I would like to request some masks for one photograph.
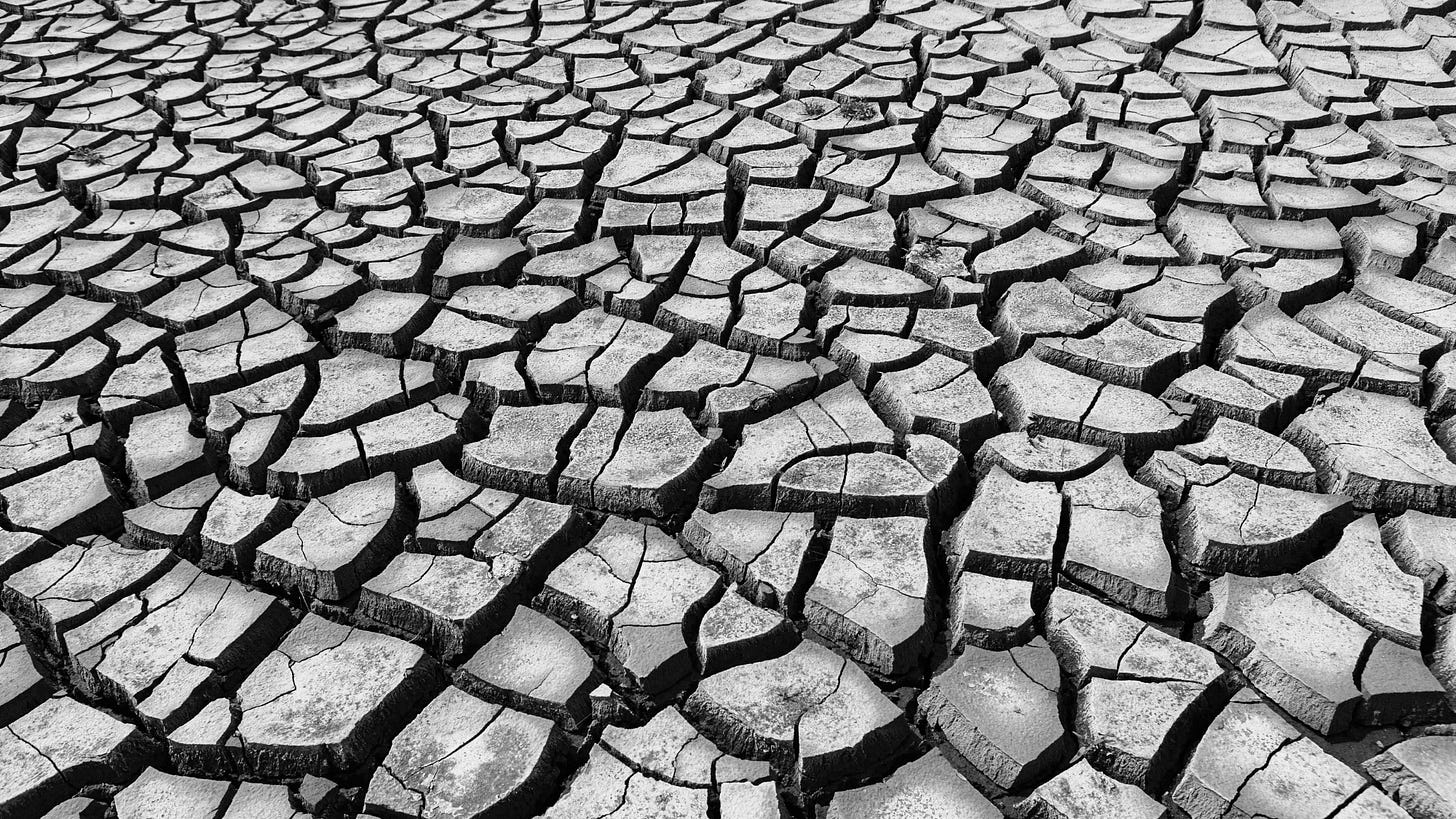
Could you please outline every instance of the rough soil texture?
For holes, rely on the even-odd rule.
[[[522,819],[1248,819],[1456,819],[1456,2],[1449,0],[0,0],[0,819]]]

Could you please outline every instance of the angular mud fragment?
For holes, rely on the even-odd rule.
[[[245,767],[262,775],[277,775],[277,771],[298,770],[320,774],[351,769],[383,741],[395,733],[438,684],[438,666],[422,650],[394,638],[330,622],[315,615],[307,615],[239,686],[234,706],[240,717],[235,728]],[[301,722],[294,718],[300,712],[318,714],[320,719]]]
[[[1000,814],[994,804],[976,790],[935,750],[920,759],[906,764],[880,783],[843,791],[832,798],[826,815],[835,819],[863,816],[902,816],[908,819],[927,819],[939,816],[969,817],[973,819],[992,819]]]
[[[387,474],[310,501],[289,527],[257,547],[254,575],[259,581],[303,598],[332,602],[341,600],[357,591],[369,578],[385,566],[402,538],[402,493],[394,474]]]
[[[1385,640],[1322,601],[1295,577],[1250,578],[1230,574],[1212,581],[1209,593],[1212,609],[1202,625],[1202,641],[1241,668],[1251,685],[1296,718],[1322,734],[1338,734],[1357,721],[1366,724],[1436,721],[1448,712],[1443,689],[1421,660],[1419,651]]]
[[[1044,623],[1047,638],[1063,670],[1077,686],[1076,732],[1094,766],[1115,779],[1150,790],[1159,790],[1173,776],[1178,756],[1196,737],[1195,732],[1228,695],[1228,675],[1208,650],[1165,633],[1150,624],[1075,592],[1058,588],[1047,605]]]
[[[9,725],[0,736],[0,760],[4,760],[4,774],[0,776],[0,810],[15,816],[37,816],[62,802],[80,788],[92,785],[119,785],[131,778],[143,765],[149,751],[142,731],[64,695],[55,696]]]
[[[550,720],[479,700],[451,686],[429,703],[397,736],[369,784],[365,799],[366,809],[393,815],[427,817],[518,815],[543,801],[542,796],[556,778],[554,758],[561,738]]]
[[[1058,702],[1060,676],[1056,656],[1039,637],[1027,645],[994,652],[971,647],[933,679],[919,703],[922,715],[971,767],[999,787],[1013,791],[1038,780],[1064,760],[1073,747],[1073,740],[1062,724]]]
[[[1426,430],[1420,408],[1403,399],[1350,389],[1338,392],[1296,419],[1283,435],[1301,449],[1318,468],[1321,489],[1351,496],[1361,508],[1401,511],[1409,508],[1421,511],[1450,510],[1456,495],[1456,466]]]
[[[797,784],[812,791],[881,771],[914,740],[904,717],[858,667],[812,642],[804,642],[782,657],[732,668],[705,678],[683,704],[684,712],[720,748],[750,759],[768,759],[789,767]]]
[[[721,584],[716,574],[691,560],[671,538],[657,528],[610,517],[594,538],[550,573],[537,600],[538,605],[598,645],[607,647],[614,667],[628,683],[654,698],[679,686],[692,671],[692,654],[686,640],[690,628],[695,626]]]
[[[1039,819],[1062,819],[1066,817],[1087,817],[1091,819],[1162,819],[1167,816],[1167,809],[1142,790],[1101,773],[1084,759],[1037,788],[1024,800],[1016,805],[1017,815]]]
[[[459,667],[454,684],[486,701],[499,703],[522,711],[544,715],[573,728],[582,726],[591,714],[590,694],[598,678],[591,656],[569,632],[549,618],[528,608],[518,607],[503,629]]]
[[[930,644],[929,619],[935,608],[926,556],[926,520],[906,517],[868,519],[840,517],[830,535],[829,550],[805,596],[804,614],[813,631],[871,670],[888,677],[898,677],[913,673]]]
[[[1399,819],[1407,814],[1359,774],[1325,752],[1247,689],[1241,690],[1213,722],[1193,752],[1185,770],[1171,790],[1170,802],[1177,808],[1199,819],[1229,815],[1230,810],[1271,817],[1323,817],[1386,816]]]
[[[1456,791],[1453,787],[1451,775],[1456,749],[1456,736],[1430,735],[1406,739],[1363,763],[1364,770],[1375,778],[1380,787],[1416,819],[1447,816],[1456,811]]]

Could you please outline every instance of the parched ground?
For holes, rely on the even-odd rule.
[[[0,819],[518,819],[1256,819],[1454,819],[1456,797],[1456,231],[1456,0],[447,0],[0,0]]]

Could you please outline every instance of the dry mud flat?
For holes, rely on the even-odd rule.
[[[1454,819],[1456,798],[1456,232],[1456,7],[1444,0],[1075,0],[359,1],[0,0],[0,818],[793,819]]]

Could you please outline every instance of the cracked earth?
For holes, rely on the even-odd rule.
[[[1456,819],[1456,0],[0,0],[0,819]]]

